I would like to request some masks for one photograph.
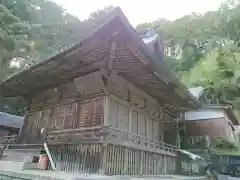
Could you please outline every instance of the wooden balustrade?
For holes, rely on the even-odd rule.
[[[128,142],[132,144],[145,146],[148,147],[155,149],[164,150],[172,152],[175,152],[178,148],[178,147],[162,142],[143,136],[129,132],[125,132],[119,129],[110,127],[108,125],[107,129],[108,133],[107,134],[106,139],[113,142],[119,141]]]
[[[99,127],[93,127],[70,130],[62,130],[50,131],[48,139],[49,141],[49,149],[57,169],[61,171],[82,173],[87,174],[127,175],[143,175],[172,174],[176,172],[176,155],[175,151],[177,147],[142,136],[109,127],[107,124]],[[43,144],[35,145],[18,145],[10,145],[10,149],[40,149]],[[61,142],[56,142],[56,137],[60,137]],[[90,141],[88,140],[94,137],[94,141]],[[76,141],[71,141],[75,138]]]
[[[101,126],[94,127],[75,129],[66,129],[62,130],[50,131],[48,134],[48,142],[51,144],[63,143],[70,144],[74,144],[77,142],[82,142],[80,143],[89,142],[102,142],[104,141],[121,144],[125,144],[140,146],[155,150],[163,150],[171,152],[175,152],[178,148],[178,147],[162,142],[143,136],[129,132],[125,132],[122,130],[115,128],[111,127],[108,125],[103,125]]]

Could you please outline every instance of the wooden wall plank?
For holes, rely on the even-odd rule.
[[[118,127],[118,105],[116,101],[110,100],[109,103],[109,112],[110,114],[108,120],[108,124],[112,125],[111,126],[111,127],[116,128]]]
[[[129,121],[128,117],[129,115],[129,111],[128,107],[125,106],[121,104],[118,104],[118,119],[119,123],[118,121],[119,125],[118,128],[124,132],[128,132],[129,131],[128,127],[129,129]]]
[[[138,112],[133,110],[131,114],[132,115],[131,120],[131,133],[138,134]]]

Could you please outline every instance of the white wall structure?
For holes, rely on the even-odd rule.
[[[198,109],[200,110],[196,110],[185,112],[185,120],[205,120],[209,119],[218,118],[227,117],[225,113],[222,109]]]

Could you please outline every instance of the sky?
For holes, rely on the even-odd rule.
[[[166,18],[172,20],[179,18],[187,14],[194,12],[200,13],[204,13],[208,11],[215,10],[219,7],[223,0],[52,0],[60,5],[70,13],[76,16],[81,20],[83,20],[87,18],[91,12],[101,9],[109,5],[118,6],[122,9],[124,13],[127,17],[132,25],[135,26],[140,23],[149,22],[156,20],[160,18]]]

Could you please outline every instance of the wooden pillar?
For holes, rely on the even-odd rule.
[[[23,114],[25,114],[23,118],[23,122],[22,127],[21,127],[18,135],[16,141],[17,144],[23,143],[27,143],[25,142],[26,140],[26,135],[28,130],[27,127],[28,127],[27,120],[27,114],[26,114],[28,110],[29,112],[32,101],[30,97],[24,97],[24,98],[27,102],[27,109],[25,109],[25,113]]]
[[[167,159],[165,154],[164,156],[164,174],[168,173],[167,172]]]
[[[107,143],[103,143],[105,144],[102,144],[102,150],[101,165],[100,174],[105,175],[106,173],[107,159]]]
[[[123,147],[125,148],[124,151],[124,175],[127,175],[128,173],[128,147]]]
[[[108,124],[108,120],[109,108],[109,100],[108,93],[105,97],[104,106],[104,117],[103,124],[106,124],[104,125]]]
[[[1,88],[0,91],[0,111],[3,111],[4,107],[4,99],[3,94]]]
[[[157,174],[157,155],[158,154],[154,153],[154,174]]]
[[[144,158],[143,160],[144,157],[143,152],[144,154],[143,150],[140,150],[140,175],[143,175],[143,168]]]
[[[24,115],[23,119],[23,123],[21,127],[20,126],[20,130],[16,140],[16,142],[18,145],[21,141],[24,135],[24,133],[26,130],[25,126],[26,128],[26,117],[28,116]]]
[[[129,110],[129,115],[128,113],[129,117],[128,115],[129,123],[128,132],[132,133],[131,132],[132,120],[132,109],[130,105]],[[127,132],[126,137],[126,141],[130,141],[127,139],[129,139],[128,134]]]
[[[176,122],[176,134],[177,132],[176,137],[177,141],[176,139],[177,143],[176,141],[176,145],[178,148],[182,148],[180,146],[180,141],[179,128],[179,123],[177,119]]]

